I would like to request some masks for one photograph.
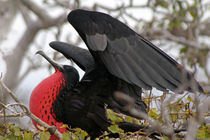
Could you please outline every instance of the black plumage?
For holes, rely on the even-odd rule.
[[[114,96],[115,91],[116,92],[121,92],[122,94],[126,94],[133,98],[135,101],[135,106],[138,110],[146,113],[146,106],[144,102],[142,101],[141,96],[141,92],[142,92],[141,88],[135,85],[133,85],[122,80],[116,77],[111,74],[103,67],[98,65],[97,63],[88,50],[77,47],[66,43],[56,41],[50,43],[50,46],[54,49],[62,53],[66,58],[71,59],[77,63],[84,71],[85,69],[85,73],[83,77],[79,83],[75,86],[74,87],[75,91],[77,91],[83,95],[83,94],[88,97],[96,98],[96,97],[102,102],[108,105],[108,108],[110,108],[117,112],[120,112],[131,116],[133,115],[129,113],[124,111],[124,107],[128,104],[126,102],[119,99]],[[83,61],[80,60],[85,60]],[[69,106],[64,106],[67,107]]]
[[[62,122],[69,125],[69,127],[74,128],[80,128],[88,132],[92,140],[99,136],[103,134],[104,131],[110,132],[109,137],[117,137],[120,135],[111,133],[108,128],[111,124],[107,117],[106,110],[104,102],[104,98],[108,100],[109,96],[106,95],[105,92],[109,93],[111,88],[107,88],[104,92],[104,97],[96,92],[101,90],[96,90],[96,86],[98,85],[105,84],[102,82],[97,83],[84,80],[79,82],[79,75],[77,71],[74,67],[67,65],[60,65],[55,62],[48,57],[44,52],[40,51],[36,52],[42,56],[56,69],[56,73],[62,73],[59,78],[62,85],[56,92],[52,92],[52,94],[57,94],[56,98],[53,102],[50,112],[53,116],[58,122]],[[127,122],[122,123],[118,123],[119,127],[123,129],[126,132],[134,132],[145,127],[139,125]],[[90,53],[86,50],[84,50],[86,54],[86,51],[88,55]],[[78,52],[81,50],[77,46]],[[85,70],[88,65],[84,65]],[[83,58],[87,58],[83,54]],[[71,48],[70,44],[67,46]],[[93,87],[92,84],[97,85]],[[39,92],[43,92],[41,89]],[[51,87],[47,87],[50,89]],[[64,77],[64,82],[63,80]],[[44,85],[47,86],[49,85]]]
[[[199,84],[195,81],[192,75],[188,72],[184,70],[184,68],[173,59],[157,47],[147,40],[132,30],[127,26],[121,22],[114,18],[106,14],[98,12],[82,10],[78,9],[71,12],[68,16],[68,20],[71,24],[77,31],[87,46],[94,58],[97,64],[107,69],[109,73],[129,83],[145,89],[150,89],[154,87],[160,90],[165,91],[168,89],[174,91],[180,86],[184,84],[185,85],[184,89],[191,91],[192,86],[192,81],[196,84],[195,89],[198,89],[201,93],[203,91]]]
[[[146,106],[141,99],[141,88],[150,89],[154,87],[160,90],[165,91],[169,90],[174,91],[181,86],[186,90],[192,91],[191,80],[195,83],[196,87],[195,88],[202,92],[203,90],[190,73],[184,70],[184,68],[169,56],[153,44],[136,33],[123,23],[112,17],[104,13],[81,10],[73,10],[68,16],[69,21],[78,32],[88,47],[89,51],[75,46],[60,42],[54,42],[50,43],[50,46],[63,54],[69,59],[72,59],[86,72],[80,83],[74,88],[85,94],[92,96],[94,91],[94,95],[99,96],[102,101],[110,108],[116,111],[131,115],[127,112],[125,112],[123,107],[125,107],[127,103],[116,98],[115,99],[114,93],[118,91],[122,93],[126,94],[135,99],[135,106],[137,109],[146,113]],[[83,87],[88,83],[90,85],[85,88]],[[84,91],[80,90],[84,88]]]
[[[66,58],[71,59],[83,70],[85,71],[84,77],[74,85],[68,86],[68,84],[63,88],[53,104],[53,108],[56,120],[67,124],[73,127],[79,127],[85,130],[93,137],[99,136],[110,124],[106,117],[104,106],[105,103],[108,107],[116,111],[132,116],[133,115],[123,109],[128,103],[115,97],[114,93],[119,91],[124,94],[128,95],[135,100],[135,108],[146,113],[146,106],[141,98],[142,90],[141,88],[150,89],[154,87],[162,91],[166,91],[169,90],[174,91],[183,85],[183,89],[191,91],[192,89],[191,83],[193,82],[195,87],[193,89],[203,92],[201,87],[189,72],[188,72],[179,64],[169,56],[153,44],[136,33],[123,23],[112,17],[104,13],[81,10],[73,10],[68,16],[68,20],[77,31],[87,46],[89,51],[78,47],[61,42],[53,42],[49,45],[54,49],[62,53]]]

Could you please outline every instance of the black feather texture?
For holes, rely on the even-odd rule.
[[[54,49],[60,52],[68,59],[72,59],[79,67],[85,71],[85,74],[82,79],[72,86],[65,86],[57,98],[53,105],[56,120],[61,121],[73,127],[79,127],[85,130],[94,138],[100,135],[105,131],[108,131],[108,127],[110,123],[106,116],[105,105],[109,108],[122,113],[133,116],[133,115],[123,109],[129,104],[113,95],[117,92],[130,96],[134,101],[134,107],[138,110],[146,113],[147,108],[141,97],[142,92],[142,88],[151,89],[154,87],[162,91],[168,91],[166,90],[176,91],[180,86],[184,85],[184,89],[191,91],[193,88],[191,83],[193,82],[195,87],[198,91],[203,92],[202,88],[192,75],[173,59],[153,44],[136,33],[127,26],[118,20],[104,13],[81,10],[73,10],[68,16],[68,20],[77,31],[88,47],[89,51],[78,47],[61,42],[53,42],[49,45]],[[127,129],[136,131],[137,127],[135,125],[125,124],[121,124],[121,127]],[[64,77],[71,77],[73,74],[64,74]]]
[[[197,86],[193,89],[196,89],[201,92],[203,92],[202,88],[196,81],[190,73],[188,72],[179,64],[173,59],[153,44],[136,33],[127,26],[118,20],[106,14],[98,12],[81,10],[79,9],[71,12],[68,16],[68,20],[71,24],[78,32],[86,44],[95,59],[96,63],[103,65],[110,73],[123,80],[129,83],[146,89],[150,89],[153,87],[163,91],[169,90],[174,91],[181,86],[185,85],[184,89],[191,91],[193,85]],[[196,84],[192,84],[193,81]]]

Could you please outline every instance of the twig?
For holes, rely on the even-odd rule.
[[[203,101],[201,105],[198,105],[200,106],[196,105],[197,106],[199,106],[195,108],[198,108],[195,110],[197,110],[196,114],[197,113],[195,117],[194,117],[189,120],[189,124],[186,137],[186,140],[191,140],[195,138],[196,132],[200,123],[203,121],[202,116],[207,112],[210,110],[210,97],[207,98],[207,99]],[[196,100],[198,99],[195,99],[195,102],[197,102]]]
[[[162,29],[152,29],[154,30],[151,30],[150,29],[149,34],[153,34],[153,37],[157,39],[166,39],[172,41],[176,41],[174,42],[180,43],[187,46],[197,49],[202,50],[210,50],[210,46],[206,45],[202,45],[198,42],[197,41],[187,40],[183,37],[178,37],[172,34],[166,30]]]
[[[0,118],[3,117],[8,117],[6,118],[11,117],[21,117],[25,116],[25,113],[18,113],[14,114],[0,114]]]
[[[21,102],[9,88],[1,81],[3,80],[0,80],[0,85],[1,85],[3,89],[5,89],[7,93],[9,93],[12,98],[18,103],[22,103]]]
[[[21,0],[22,3],[37,15],[41,20],[45,22],[46,20],[46,22],[50,20],[51,20],[50,16],[49,16],[44,8],[42,8],[35,3],[30,0]]]
[[[150,117],[145,113],[136,109],[135,110],[133,99],[129,96],[125,94],[119,93],[121,92],[116,92],[115,95],[115,97],[121,100],[123,100],[127,102],[129,104],[123,109],[128,112],[134,116],[139,119],[144,119],[148,121],[152,128],[154,128],[154,130],[163,134],[170,137],[170,136],[174,134],[173,130],[169,129],[166,127],[161,126],[161,125]]]
[[[3,102],[4,100],[3,91],[1,86],[0,88],[0,101]],[[6,114],[4,106],[2,109],[4,110],[2,111],[4,116],[3,115],[4,118],[3,119],[4,123],[6,123],[6,119],[5,114]],[[1,71],[0,74],[0,80],[1,80],[3,76],[1,75],[3,75]],[[1,108],[0,107],[0,109],[1,109]]]
[[[61,138],[62,136],[62,134],[57,130],[55,126],[51,126],[47,124],[31,113],[27,107],[18,99],[15,95],[2,81],[3,80],[0,80],[0,84],[3,89],[5,89],[8,94],[18,103],[20,104],[18,105],[22,107],[21,108],[25,111],[27,116],[34,120],[34,121],[48,129],[48,130],[51,134],[55,134],[57,137]]]
[[[169,99],[168,99],[161,104],[161,114],[163,115],[161,115],[164,121],[164,122],[168,129],[170,129],[170,131],[173,131],[173,127],[171,126],[170,117],[169,119],[169,114],[166,112],[168,112],[167,105],[175,98],[176,94],[172,94]],[[170,139],[172,139],[173,140],[174,138],[172,134],[170,137]]]
[[[13,111],[10,107],[9,109],[10,106],[15,106],[20,104],[18,103],[8,104],[6,105],[1,102],[0,101],[0,105],[4,108],[15,114],[16,112],[17,111]],[[4,110],[3,108],[0,112],[2,112]]]

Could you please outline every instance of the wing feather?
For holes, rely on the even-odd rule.
[[[87,71],[93,68],[94,68],[95,64],[95,60],[94,59],[88,50],[72,45],[62,42],[58,41],[54,41],[49,44],[50,46],[51,47],[56,50],[63,54],[67,59],[72,59],[82,70]]]
[[[91,47],[93,46],[90,44],[94,44],[94,51],[96,52],[100,52],[99,55],[103,56],[101,58],[109,72],[118,77],[130,83],[146,89],[151,89],[151,86],[163,91],[167,91],[168,89],[173,91],[177,89],[182,83],[182,78],[189,80],[189,73],[183,77],[183,73],[182,69],[179,69],[180,65],[175,61],[167,55],[157,49],[154,49],[154,46],[144,40],[137,34],[133,36],[118,38],[114,40],[107,39],[107,45],[103,52],[100,48],[97,51],[95,47],[99,46],[99,43],[97,46],[97,41],[94,43],[88,44],[89,49],[92,51]],[[186,86],[189,86],[190,81]],[[91,41],[94,42],[94,39]]]
[[[86,44],[94,58],[97,63],[105,66],[111,74],[131,84],[147,89],[151,89],[151,87],[156,87],[156,88],[164,91],[167,89],[174,91],[181,85],[184,80],[186,86],[186,90],[190,90],[191,84],[191,80],[195,81],[192,75],[188,72],[179,64],[173,59],[160,49],[147,40],[142,37],[136,33],[127,26],[121,22],[114,18],[106,14],[98,12],[82,10],[78,9],[71,12],[68,16],[68,20],[74,27],[78,32]],[[196,84],[200,92],[204,92],[201,87],[196,81]]]

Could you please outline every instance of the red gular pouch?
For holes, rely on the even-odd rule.
[[[57,122],[53,116],[54,116],[54,114],[52,108],[53,103],[58,95],[63,86],[65,86],[65,82],[64,78],[63,73],[56,69],[56,72],[52,75],[49,77],[45,79],[40,83],[38,85],[33,91],[30,98],[30,110],[33,114],[46,123],[51,126],[56,126],[56,128],[59,132],[64,133],[62,132],[67,132],[67,128],[61,126],[65,125],[61,122]],[[33,123],[34,125],[37,129],[42,131],[40,125],[33,120]],[[52,135],[50,139],[60,139],[53,135]]]

